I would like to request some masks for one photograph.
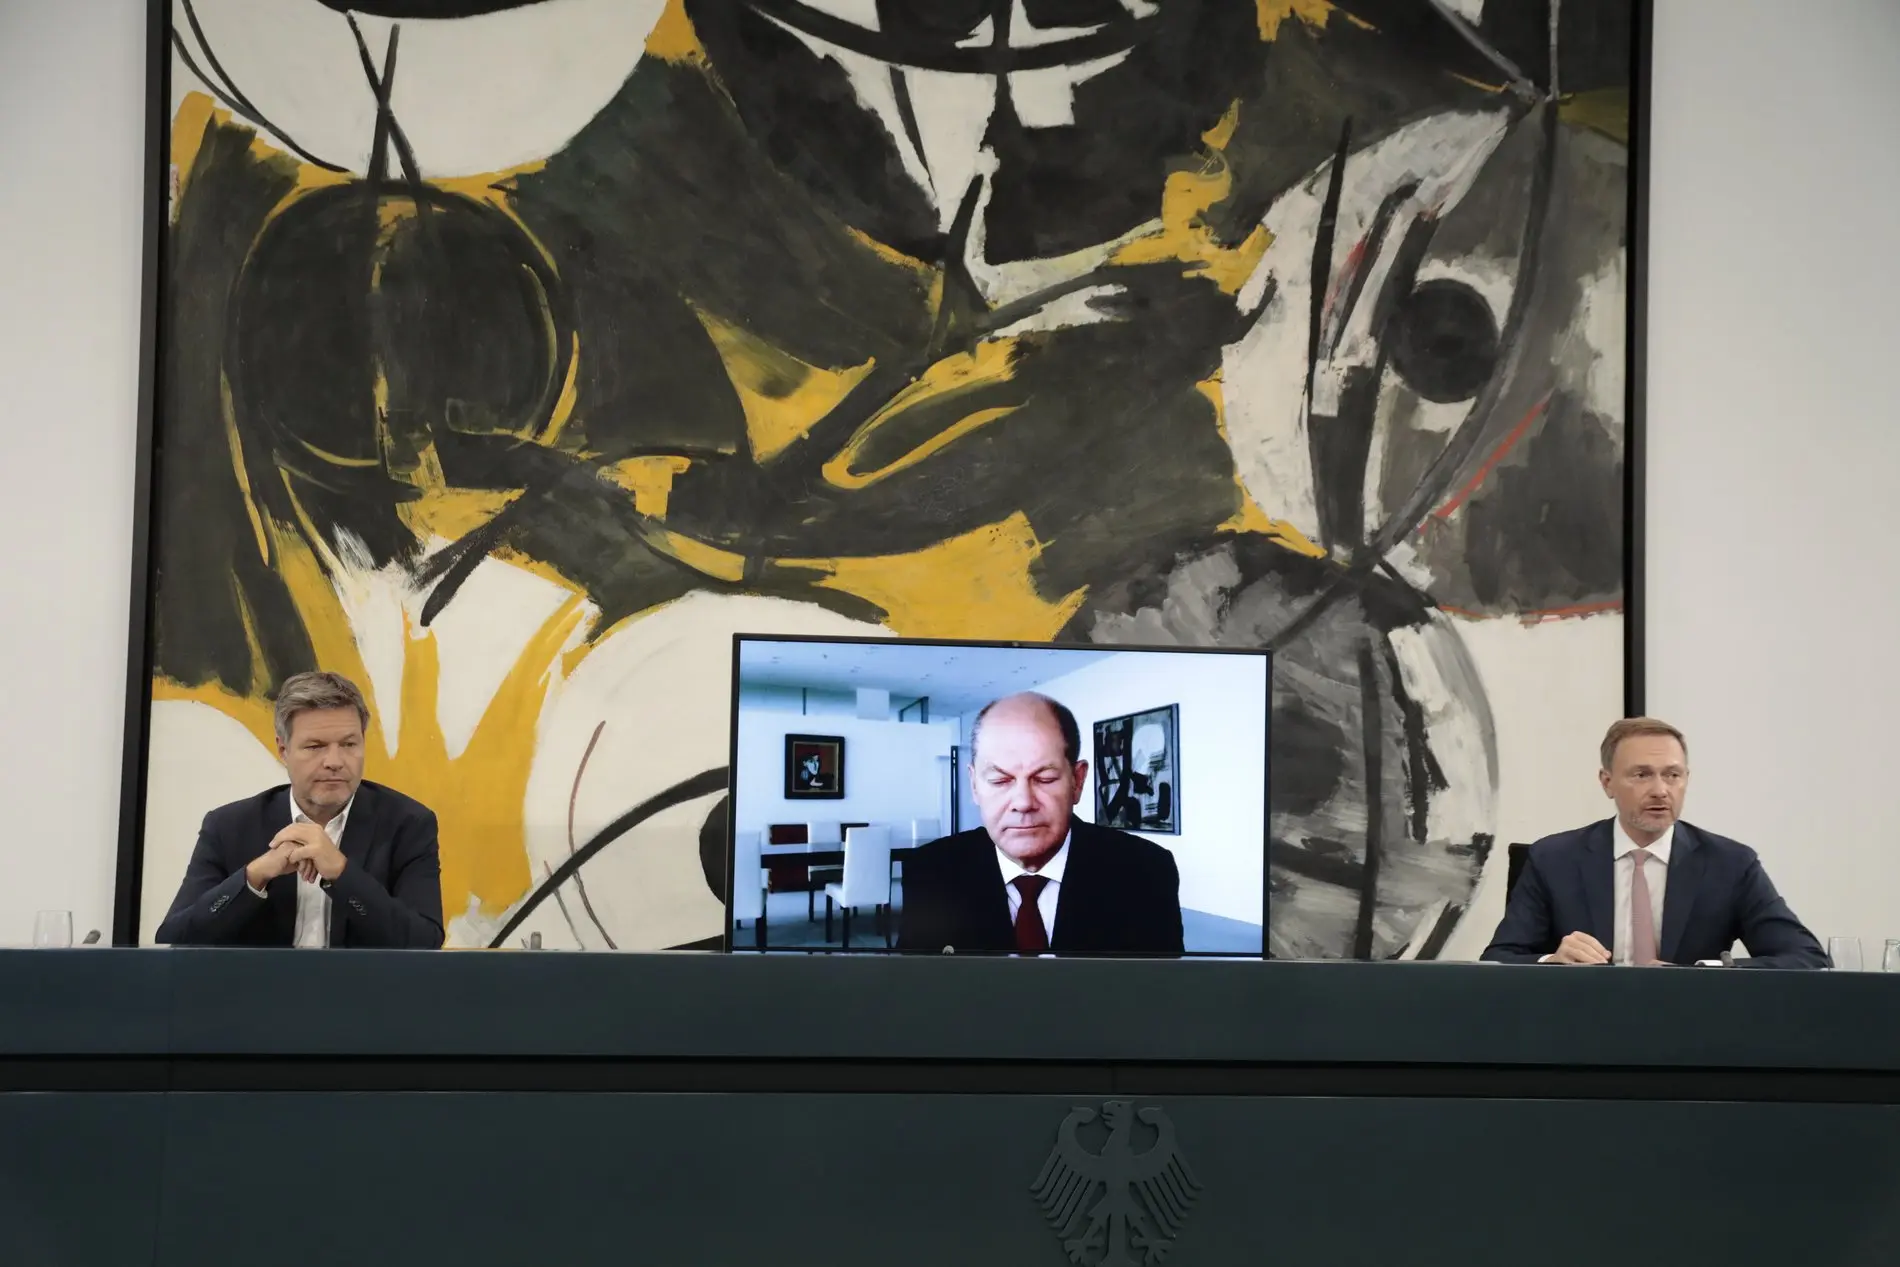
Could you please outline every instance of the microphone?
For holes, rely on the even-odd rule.
[[[946,955],[954,955],[956,949],[951,945],[945,945],[942,949],[940,953]]]
[[[93,945],[99,942],[101,935],[100,930],[95,929],[88,932],[81,942],[82,945]]]

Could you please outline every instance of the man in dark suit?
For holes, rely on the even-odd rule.
[[[1089,767],[1080,757],[1080,729],[1070,709],[1040,694],[1021,694],[994,701],[979,712],[972,729],[971,791],[985,826],[930,843],[906,857],[898,948],[905,951],[1042,955],[1179,955],[1183,949],[1178,870],[1171,852],[1138,836],[1089,824],[1073,816]]]
[[[342,675],[319,672],[294,675],[284,683],[276,702],[275,739],[291,782],[211,811],[206,816],[179,892],[157,933],[158,942],[180,945],[439,948],[443,940],[436,817],[418,802],[362,777],[368,710],[358,689]]]
[[[1482,959],[1498,962],[1577,964],[1687,964],[1720,959],[1739,939],[1752,957],[1738,962],[1749,967],[1822,968],[1827,963],[1819,944],[1780,897],[1752,848],[1679,821],[1688,780],[1686,745],[1678,729],[1649,717],[1614,723],[1601,745],[1599,782],[1617,808],[1616,818],[1543,839],[1532,845],[1502,921]]]

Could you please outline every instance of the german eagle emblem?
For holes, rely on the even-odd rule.
[[[1110,1100],[1099,1113],[1086,1107],[1073,1108],[1061,1125],[1056,1143],[1030,1190],[1073,1262],[1098,1267],[1150,1267],[1163,1261],[1202,1187],[1177,1149],[1174,1125],[1160,1108],[1135,1109],[1130,1101]],[[1078,1132],[1099,1120],[1108,1132],[1098,1151],[1089,1151]],[[1135,1149],[1136,1120],[1154,1132],[1153,1142],[1140,1152]]]

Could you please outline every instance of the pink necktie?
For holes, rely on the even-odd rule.
[[[1657,962],[1658,952],[1651,896],[1645,873],[1645,864],[1652,855],[1645,849],[1638,848],[1632,852],[1631,910],[1632,920],[1631,963],[1635,965],[1648,965]]]

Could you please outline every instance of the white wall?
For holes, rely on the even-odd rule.
[[[1900,572],[1891,509],[1900,496],[1900,236],[1900,5],[1891,0],[1660,0],[1657,6],[1651,197],[1648,537],[1648,709],[1682,726],[1692,743],[1688,819],[1757,846],[1778,886],[1817,935],[1900,936],[1900,832],[1894,792],[1900,759]]]
[[[1776,880],[1817,933],[1900,934],[1900,860],[1888,791],[1899,756],[1900,689],[1887,666],[1900,622],[1900,566],[1888,545],[1887,501],[1900,486],[1900,441],[1892,383],[1900,254],[1891,228],[1899,201],[1900,6],[1889,0],[1657,0],[1651,142],[1648,427],[1648,657],[1650,708],[1687,728],[1695,750],[1690,817],[1760,847]],[[0,837],[0,944],[26,939],[36,906],[71,907],[79,929],[108,926],[114,861],[138,354],[144,5],[140,0],[3,0],[0,12],[0,222],[0,370],[0,539],[10,544],[0,565],[0,789],[9,823]],[[1590,784],[1595,736],[1520,733],[1501,754],[1500,837],[1507,840],[1599,811]],[[1576,801],[1512,805],[1512,764],[1578,766]],[[1488,875],[1457,950],[1501,907],[1501,865]]]
[[[772,823],[845,821],[892,825],[894,843],[908,843],[909,823],[915,818],[938,818],[943,777],[938,757],[946,757],[957,740],[957,726],[951,721],[924,723],[868,720],[838,715],[816,718],[785,711],[742,706],[738,715],[738,773],[734,821],[739,830],[759,830]],[[783,796],[784,738],[787,734],[838,735],[845,739],[845,796],[838,800],[788,800]]]
[[[109,934],[115,861],[129,585],[138,359],[143,181],[144,1],[140,0],[5,0],[0,7],[0,264],[0,567],[0,803],[7,807],[0,835],[0,945],[28,942],[35,908],[70,909],[78,936],[95,927]]]
[[[1178,703],[1181,752],[1178,759],[1180,834],[1137,833],[1174,852],[1181,879],[1180,897],[1183,907],[1256,924],[1262,921],[1264,877],[1266,730],[1259,711],[1266,698],[1265,665],[1261,657],[1194,654],[1163,655],[1129,651],[1040,684],[1036,689],[1072,709],[1081,728],[1083,758],[1092,760],[1093,722]],[[1095,772],[1091,767],[1077,812],[1083,819],[1094,820]],[[966,827],[981,823],[970,810]]]

